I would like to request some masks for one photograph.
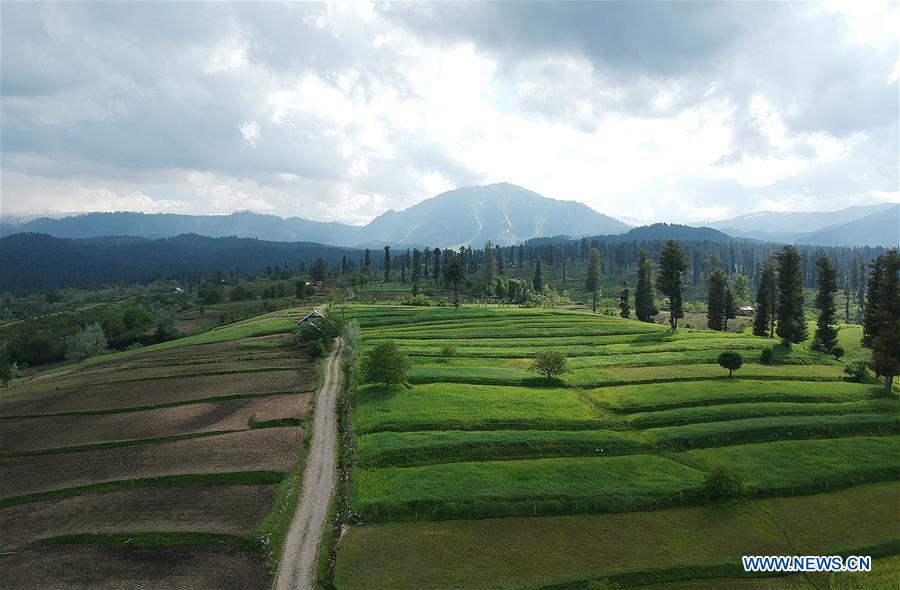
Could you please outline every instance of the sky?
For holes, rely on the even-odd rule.
[[[452,188],[506,181],[550,197],[583,202],[604,214],[645,221],[717,220],[755,211],[834,210],[853,205],[900,201],[898,3],[856,2],[840,3],[700,2],[304,4],[256,3],[0,3],[0,210],[4,214],[113,210],[213,214],[243,210],[361,224],[391,208],[399,210]]]

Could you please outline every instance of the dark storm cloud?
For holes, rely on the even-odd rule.
[[[887,80],[897,59],[897,38],[881,44],[848,42],[846,17],[813,4],[727,2],[451,3],[379,5],[370,15],[362,6],[295,3],[88,3],[42,4],[6,2],[2,9],[2,171],[24,177],[15,187],[27,186],[28,175],[48,179],[91,177],[94,185],[131,178],[136,191],[156,172],[168,178],[178,171],[210,174],[252,186],[288,214],[314,202],[319,209],[359,195],[406,205],[427,195],[423,177],[436,174],[451,186],[480,183],[493,173],[470,161],[451,132],[435,135],[429,125],[428,81],[422,82],[422,66],[464,43],[496,66],[490,84],[498,112],[520,116],[522,125],[560,125],[609,143],[620,140],[600,133],[609,118],[668,120],[702,108],[729,109],[730,146],[713,168],[738,167],[748,158],[816,160],[819,133],[844,143],[859,155],[824,167],[805,166],[753,193],[808,190],[834,192],[897,191],[897,82]],[[649,184],[696,196],[698,204],[744,206],[748,192],[715,171],[702,182],[693,173]],[[774,143],[752,101],[762,95],[788,139]],[[21,195],[4,182],[4,207],[34,208],[41,194]],[[509,129],[495,130],[496,138],[472,124],[467,146],[483,136],[502,145]],[[410,122],[408,104],[417,104],[425,119]],[[364,110],[381,102],[389,92],[396,104]],[[537,143],[534,152],[553,154],[547,145]],[[457,127],[471,124],[461,115]],[[173,193],[194,190],[172,186]],[[360,218],[380,212],[358,212]]]

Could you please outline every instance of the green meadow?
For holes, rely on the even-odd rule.
[[[805,587],[803,578],[748,579],[740,568],[740,555],[828,551],[873,554],[881,564],[896,563],[900,540],[896,517],[900,509],[900,402],[876,385],[845,382],[842,363],[798,345],[786,350],[771,339],[684,328],[673,334],[663,326],[573,310],[502,307],[426,308],[348,305],[344,313],[362,325],[362,351],[390,339],[409,355],[410,369],[405,385],[358,384],[351,393],[353,456],[349,501],[354,523],[339,545],[333,581],[338,588],[660,588]],[[550,380],[527,369],[533,357],[543,350],[558,350],[567,357],[570,371]],[[715,360],[723,349],[740,351],[745,363],[731,379]],[[739,483],[723,491],[709,482],[710,475],[724,469]],[[863,587],[836,575],[834,588]],[[848,356],[859,359],[866,350],[847,344]],[[842,327],[841,340],[853,339],[858,329]],[[762,364],[760,352],[773,346],[772,361]]]

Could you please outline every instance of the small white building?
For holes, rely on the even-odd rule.
[[[735,315],[742,316],[750,316],[754,315],[755,311],[754,307],[750,306],[742,306],[737,309],[737,314]]]

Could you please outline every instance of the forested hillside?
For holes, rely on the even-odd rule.
[[[56,238],[42,234],[16,234],[0,239],[0,283],[6,292],[42,291],[71,286],[84,286],[128,282],[140,282],[155,278],[195,273],[206,276],[221,271],[235,271],[239,274],[256,273],[270,266],[298,267],[303,263],[310,265],[321,257],[329,265],[339,265],[344,258],[359,258],[361,251],[312,243],[273,242],[243,238],[209,238],[196,235],[187,235],[155,240],[127,237],[112,237],[76,240]]]

